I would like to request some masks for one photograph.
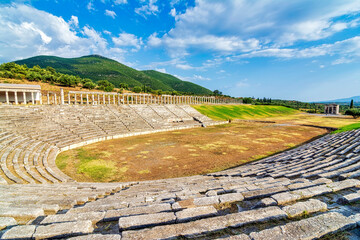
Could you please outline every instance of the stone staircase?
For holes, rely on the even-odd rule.
[[[154,130],[144,123],[144,119],[161,123],[157,127],[167,129],[171,114],[166,112],[161,106],[143,106],[137,109],[119,106],[110,109],[106,106],[70,109],[65,113],[66,106],[47,110],[37,107],[21,110],[15,108],[14,112],[0,106],[0,213],[0,239],[201,239],[244,239],[248,240],[273,239],[316,239],[338,231],[348,231],[354,239],[359,238],[356,228],[360,226],[360,143],[360,130],[328,135],[296,148],[258,161],[220,172],[197,176],[151,181],[124,183],[79,183],[73,181],[56,168],[55,157],[60,150],[57,144],[83,141],[86,133],[82,125],[91,126],[97,138],[137,129],[145,131]],[[211,124],[212,122],[187,106],[179,105],[188,114]],[[123,120],[115,130],[107,129],[104,125],[114,126],[119,119]],[[143,113],[141,118],[133,119],[134,111]],[[33,113],[35,108],[41,117]],[[43,123],[53,120],[48,126]],[[29,126],[26,132],[26,120]]]

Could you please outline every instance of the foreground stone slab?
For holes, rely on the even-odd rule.
[[[92,222],[88,220],[88,221],[69,222],[63,223],[59,223],[43,226],[38,226],[33,236],[36,239],[44,239],[54,237],[66,237],[79,235],[83,234],[87,234],[93,232],[94,229],[92,225]]]
[[[264,230],[260,232],[254,232],[249,235],[254,240],[308,240],[318,238],[327,234],[333,232],[350,228],[356,225],[355,221],[342,215],[342,214],[335,212],[329,212],[321,215],[306,219],[301,220],[296,222],[292,222],[280,227],[276,227],[269,229]]]
[[[140,230],[136,231],[124,231],[122,234],[123,239],[164,239],[173,238],[181,236],[188,237],[195,237],[201,235],[208,234],[212,232],[222,230],[229,227],[239,227],[244,225],[258,222],[262,222],[284,218],[288,215],[278,207],[269,207],[267,208],[247,211],[215,217],[204,219],[186,223],[180,223],[171,225],[159,226],[147,229]]]
[[[52,215],[48,216],[40,222],[42,223],[41,224],[59,223],[62,222],[73,222],[80,221],[89,220],[94,224],[98,222],[104,218],[105,213],[103,212],[88,212],[84,213],[78,213],[62,214]]]
[[[238,201],[242,201],[244,198],[244,196],[240,193],[227,193],[229,194],[224,194],[219,196],[220,203],[226,203]]]
[[[339,203],[343,203],[344,204],[356,202],[360,200],[360,191],[356,191],[358,192],[348,194],[340,197],[338,201]]]
[[[170,212],[165,212],[163,213],[159,213],[143,215],[139,215],[126,217],[121,217],[119,220],[119,226],[120,230],[123,230],[141,228],[148,227],[162,224],[166,224],[175,223],[176,217],[174,213]]]
[[[239,234],[241,235],[236,235],[223,238],[219,238],[216,240],[251,240],[249,236],[245,234]]]
[[[212,197],[207,197],[197,198],[193,199],[193,204],[197,206],[207,205],[218,204],[219,202],[219,196],[210,196]]]
[[[315,199],[311,199],[305,202],[299,202],[292,205],[283,207],[282,210],[286,212],[289,216],[290,217],[295,217],[304,214],[313,213],[315,212],[327,210],[327,204]]]
[[[5,232],[1,239],[31,239],[32,236],[35,231],[36,227],[35,225],[26,225],[22,226],[17,226],[12,228]]]
[[[276,201],[278,205],[281,205],[298,200],[300,199],[300,196],[298,195],[287,192],[283,192],[285,193],[280,193],[270,196]]]
[[[175,220],[180,223],[188,221],[205,217],[208,217],[217,215],[217,210],[212,206],[204,206],[202,207],[190,208],[179,211],[175,213],[177,219]]]
[[[39,216],[45,215],[43,209],[39,208],[29,208],[9,207],[1,207],[0,210],[0,217],[13,217],[18,223],[23,224],[27,223],[28,221],[36,218]]]
[[[172,211],[172,208],[170,204],[166,203],[167,204],[153,204],[148,206],[136,207],[119,209],[106,211],[104,219],[106,221],[113,221],[117,220],[121,217],[136,215],[145,214],[149,214],[163,212]]]
[[[328,187],[332,189],[334,192],[349,188],[356,187],[360,186],[360,181],[356,179],[346,179],[346,180],[338,182],[335,182],[328,184]]]
[[[69,238],[69,239],[74,240],[119,240],[121,239],[121,235],[117,234],[94,234],[90,235],[86,235],[74,237]]]
[[[16,225],[17,225],[17,221],[14,218],[10,217],[0,217],[0,230],[1,230],[9,226]]]

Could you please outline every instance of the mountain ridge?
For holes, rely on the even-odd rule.
[[[57,71],[61,73],[75,75],[85,78],[89,78],[96,82],[103,80],[107,80],[115,85],[117,88],[121,82],[129,85],[129,87],[133,87],[137,86],[142,87],[147,86],[155,90],[184,92],[196,94],[203,94],[205,95],[212,94],[212,91],[199,85],[189,82],[183,81],[169,74],[162,73],[152,70],[139,71],[114,60],[100,55],[91,55],[74,58],[66,58],[42,55],[15,61],[14,62],[21,65],[25,63],[28,67],[32,67],[38,65],[43,68],[52,67]]]

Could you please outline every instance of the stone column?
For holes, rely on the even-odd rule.
[[[92,96],[92,105],[94,105],[94,94],[90,95]]]
[[[115,100],[115,95],[113,93],[113,102],[114,106],[116,101]]]
[[[77,94],[75,92],[74,97],[74,103],[76,106],[77,102]]]
[[[105,95],[104,93],[103,95],[103,104],[105,105],[106,104]]]
[[[54,94],[54,103],[56,106],[57,102],[57,96],[55,92]]]
[[[42,95],[40,91],[39,94],[40,103],[42,106]]]
[[[81,100],[80,98],[80,103],[82,106],[83,102],[83,94],[81,92],[80,96]]]
[[[14,91],[15,104],[19,104],[18,103],[17,91]]]
[[[110,94],[108,94],[108,104],[112,103],[111,102],[110,98]]]
[[[6,103],[9,104],[10,104],[9,100],[9,96],[8,91],[5,92],[6,98]]]
[[[23,92],[23,104],[27,104],[26,97],[26,92]]]
[[[138,104],[138,95],[136,93],[135,98],[135,104]]]
[[[71,95],[69,91],[68,93],[68,105],[72,104],[71,103],[71,96],[69,95]]]
[[[86,94],[86,104],[89,105],[89,94]]]
[[[33,106],[35,104],[34,97],[34,92],[31,92],[31,99]]]
[[[117,97],[118,95],[118,105],[120,105],[120,95],[118,93]]]
[[[49,105],[50,104],[50,100],[49,91],[47,94],[47,104]]]
[[[60,104],[63,105],[64,105],[64,93],[63,88],[60,88]]]
[[[100,105],[100,94],[97,94],[97,104]]]

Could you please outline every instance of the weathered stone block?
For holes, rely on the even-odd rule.
[[[283,192],[285,193],[279,193],[271,196],[273,199],[277,201],[278,205],[281,205],[298,200],[300,199],[300,196],[298,195],[287,192]]]
[[[0,217],[0,230],[1,230],[9,226],[16,225],[17,223],[15,219],[11,217]]]
[[[44,226],[38,226],[33,236],[36,239],[42,239],[56,237],[65,237],[74,236],[78,235],[91,233],[94,229],[91,221],[89,220],[87,221],[70,222],[62,223],[57,223]]]
[[[311,199],[305,202],[299,202],[292,205],[286,206],[281,209],[286,212],[289,216],[290,217],[295,217],[305,213],[310,213],[327,210],[327,204],[315,199]]]
[[[244,198],[242,194],[240,193],[227,193],[229,194],[224,194],[219,196],[220,203],[225,203],[229,202],[242,201]]]
[[[178,222],[185,222],[191,220],[198,219],[204,217],[214,216],[217,215],[217,210],[212,206],[204,206],[202,207],[190,208],[179,211],[175,213],[177,219],[175,220]]]
[[[31,239],[35,231],[36,227],[35,225],[24,225],[22,226],[17,226],[12,228],[5,232],[3,236],[2,235],[2,239]]]
[[[147,227],[164,224],[175,223],[176,218],[174,213],[170,212],[166,212],[162,213],[159,213],[143,215],[130,216],[126,217],[121,217],[119,220],[119,226],[120,230],[134,229]]]

